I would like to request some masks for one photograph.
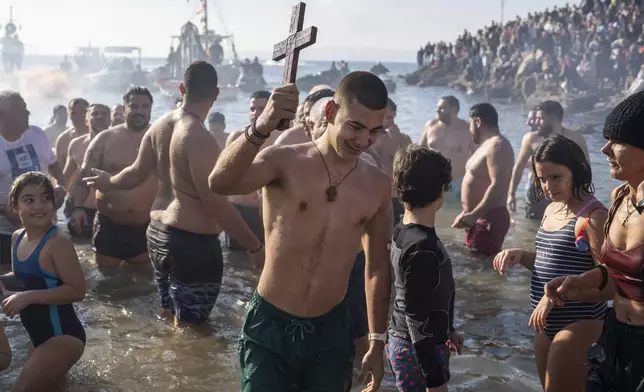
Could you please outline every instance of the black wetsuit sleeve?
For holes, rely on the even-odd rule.
[[[423,250],[411,253],[408,257],[404,257],[401,263],[404,278],[405,292],[405,316],[409,332],[417,359],[426,378],[426,384],[429,389],[441,386],[446,382],[436,350],[436,346],[445,343],[445,336],[450,326],[450,316],[447,311],[434,309],[446,309],[445,304],[436,304],[432,302],[441,296],[436,295],[437,291],[441,289],[440,280],[440,258],[434,251]]]

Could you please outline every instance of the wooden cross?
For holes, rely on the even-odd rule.
[[[285,58],[285,64],[283,76],[283,84],[296,83],[299,52],[303,49],[315,44],[317,36],[317,27],[313,26],[303,30],[303,26],[306,4],[301,2],[293,7],[292,11],[288,38],[275,45],[273,51],[273,61],[279,61]],[[278,129],[283,130],[288,128],[288,121],[283,121],[279,124]]]

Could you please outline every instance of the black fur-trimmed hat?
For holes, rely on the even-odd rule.
[[[604,138],[625,143],[644,150],[644,90],[628,97],[617,105],[606,118],[603,133]]]

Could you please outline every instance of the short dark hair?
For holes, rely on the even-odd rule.
[[[545,113],[549,115],[553,115],[560,121],[562,121],[564,116],[564,110],[562,106],[559,102],[551,100],[547,100],[538,105],[536,109]]]
[[[438,151],[422,146],[411,144],[404,150],[399,150],[396,154],[393,167],[393,185],[400,199],[408,209],[422,208],[439,199],[442,192],[449,190],[451,186],[452,176],[452,169],[450,160],[446,158]]]
[[[204,61],[195,61],[189,65],[184,74],[184,79],[185,95],[191,99],[198,100],[203,100],[212,97],[213,93],[218,88],[218,78],[216,70],[212,65]]]
[[[439,99],[446,101],[449,105],[450,107],[455,108],[458,112],[460,109],[460,102],[455,96],[451,95],[447,96],[444,96]]]
[[[338,100],[344,100],[350,104],[353,100],[357,100],[362,105],[371,110],[381,110],[385,109],[387,105],[388,93],[383,81],[377,76],[372,73],[363,71],[356,71],[350,73],[343,78],[334,96]]]
[[[304,103],[309,103],[313,104],[320,100],[320,99],[329,97],[333,97],[334,93],[335,93],[333,90],[329,89],[322,89],[310,94],[305,98]]]
[[[254,99],[264,99],[268,100],[270,97],[271,93],[269,91],[263,90],[259,90],[261,91],[256,91],[252,93],[249,99],[249,100]]]
[[[60,109],[67,111],[67,109],[64,105],[58,104],[53,107],[53,114],[56,114]]]
[[[582,149],[573,140],[561,135],[556,135],[545,140],[533,155],[532,160],[532,169],[533,175],[531,183],[535,196],[538,200],[544,197],[540,182],[536,174],[536,163],[541,162],[549,162],[560,165],[566,166],[572,173],[573,180],[572,189],[572,196],[581,201],[585,195],[593,194],[595,189],[592,180],[592,172],[591,167]]]
[[[208,117],[208,124],[225,124],[225,117],[222,113],[218,112],[212,112]]]
[[[89,102],[86,100],[82,98],[73,98],[75,99],[71,99],[68,104],[68,107],[74,107],[79,104],[82,104],[86,106],[89,106]]]
[[[470,117],[476,117],[480,119],[482,123],[488,127],[494,128],[498,128],[498,114],[494,106],[489,103],[480,103],[473,106],[470,110]]]
[[[31,185],[44,186],[46,194],[50,196],[52,204],[54,204],[54,187],[48,175],[41,172],[32,171],[22,174],[13,181],[9,195],[9,203],[12,209],[16,209],[18,204],[18,200],[22,192],[27,185]]]
[[[393,111],[397,111],[397,106],[395,102],[390,98],[388,98],[387,101],[387,108]]]
[[[153,102],[153,98],[148,88],[141,86],[135,86],[133,85],[128,88],[123,97],[123,102],[125,103],[129,103],[131,98],[136,95],[143,96],[145,96],[149,98],[151,105]]]

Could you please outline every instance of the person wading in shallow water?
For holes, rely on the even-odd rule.
[[[211,190],[224,194],[242,194],[263,189],[266,226],[266,263],[246,316],[239,343],[243,392],[302,390],[348,391],[351,385],[354,351],[348,302],[345,298],[350,274],[362,239],[366,255],[366,272],[367,308],[371,345],[362,362],[362,381],[372,375],[367,391],[377,391],[382,379],[391,280],[387,245],[391,238],[391,181],[388,175],[360,157],[376,140],[382,129],[387,100],[387,91],[381,79],[367,72],[352,72],[342,80],[333,98],[324,108],[328,126],[322,137],[314,142],[289,146],[272,146],[259,152],[261,144],[269,138],[282,119],[293,120],[297,109],[299,92],[293,84],[275,88],[262,115],[247,128],[244,135],[224,149],[210,177]]]
[[[606,119],[603,134],[608,141],[601,150],[608,158],[611,177],[624,182],[611,194],[611,204],[605,228],[605,239],[602,250],[602,264],[596,268],[580,275],[573,275],[556,278],[546,285],[545,293],[556,306],[563,306],[566,301],[601,302],[613,299],[613,306],[609,311],[605,320],[601,336],[588,352],[588,362],[590,367],[586,392],[644,392],[644,362],[642,355],[644,347],[644,135],[641,130],[644,125],[644,91],[629,97],[616,106]]]
[[[252,254],[256,267],[263,264],[263,245],[244,222],[241,216],[225,197],[212,193],[208,187],[208,176],[219,154],[219,149],[214,137],[205,127],[203,121],[219,93],[217,73],[213,66],[205,62],[198,61],[190,65],[186,71],[182,87],[185,94],[181,108],[174,110],[163,116],[153,124],[143,138],[142,146],[134,163],[113,177],[103,171],[95,170],[96,177],[85,178],[87,182],[104,191],[112,189],[131,189],[144,182],[156,171],[158,175],[158,189],[150,214],[150,225],[147,231],[147,241],[151,259],[155,272],[155,281],[161,300],[162,315],[181,325],[196,325],[207,321],[219,295],[223,274],[223,258],[219,237],[222,228],[241,243]]]
[[[553,308],[542,288],[552,279],[572,273],[583,273],[594,268],[601,258],[601,247],[604,241],[603,229],[607,216],[607,211],[603,204],[594,197],[591,168],[581,148],[571,140],[558,134],[544,141],[533,155],[532,164],[533,193],[539,197],[545,194],[552,201],[547,208],[535,241],[536,253],[517,249],[504,250],[494,259],[494,268],[503,274],[509,267],[520,264],[533,272],[530,288],[530,299],[534,310],[529,323],[536,331],[534,345],[537,368],[545,392],[584,390],[587,375],[586,356],[589,348],[599,336],[606,311],[606,302],[588,303],[567,301],[564,307]]]

